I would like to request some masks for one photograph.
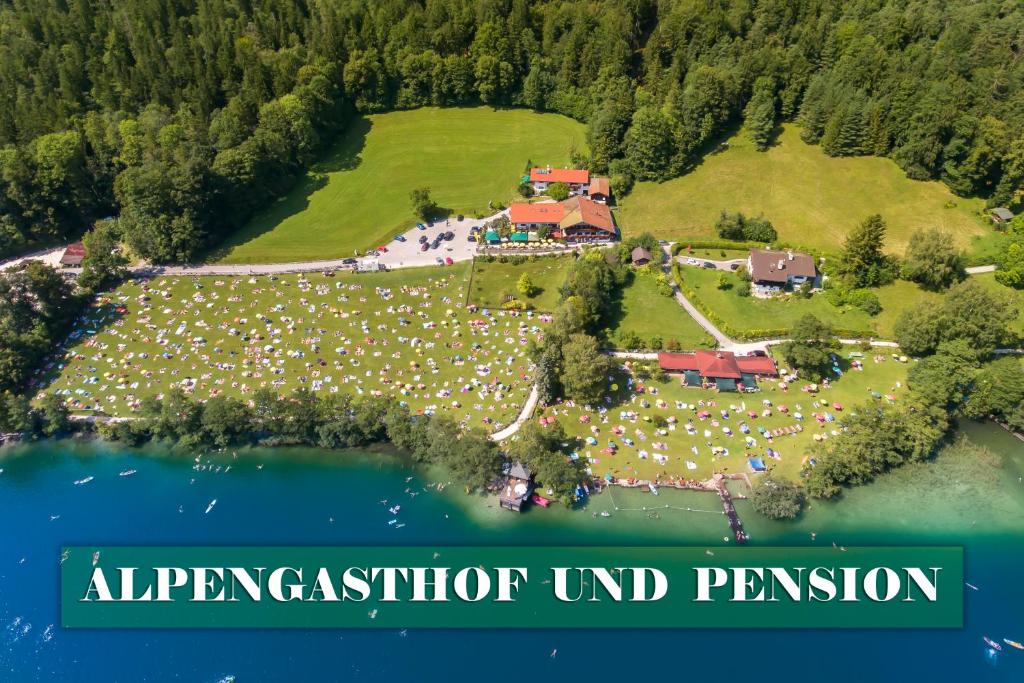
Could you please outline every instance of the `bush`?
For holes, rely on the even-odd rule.
[[[549,184],[546,194],[552,199],[556,201],[562,201],[568,198],[570,193],[570,189],[567,184],[560,182]]]
[[[881,312],[882,307],[876,294],[870,290],[864,289],[850,291],[846,298],[848,303],[862,310],[869,315],[874,316]]]
[[[777,232],[769,221],[761,217],[748,218],[740,212],[732,214],[722,211],[715,225],[716,231],[721,238],[733,240],[746,240],[762,243],[771,242],[777,239]]]

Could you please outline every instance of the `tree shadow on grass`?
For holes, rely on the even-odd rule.
[[[115,343],[113,337],[101,336],[110,328],[114,326],[127,315],[130,305],[142,306],[133,300],[127,304],[111,301],[90,307],[76,320],[67,336],[50,354],[41,368],[31,378],[28,386],[34,393],[48,390],[61,376],[69,362],[62,362],[64,353],[84,338],[89,337],[105,340],[108,345],[116,348],[104,350],[97,348],[79,350],[86,358],[86,364],[97,368],[97,372],[91,376],[99,377],[101,382],[91,385],[84,385],[83,380],[69,382],[72,394],[65,398],[81,397],[74,393],[74,389],[85,389],[93,394],[90,400],[99,400],[103,398],[98,395],[98,387],[104,384],[111,385],[117,383],[104,378],[101,370],[109,369],[105,362],[87,360],[89,356],[98,353],[103,353],[119,358]]]
[[[308,171],[293,179],[289,188],[282,196],[271,200],[249,220],[246,225],[206,252],[203,261],[214,262],[223,259],[234,249],[255,240],[277,228],[282,222],[308,209],[312,195],[326,186],[330,180],[328,174],[354,170],[360,165],[362,152],[373,123],[367,117],[360,117],[349,125],[341,137],[320,160],[311,165]]]

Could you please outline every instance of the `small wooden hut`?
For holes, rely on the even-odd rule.
[[[505,477],[505,481],[499,493],[499,503],[500,507],[520,513],[523,506],[529,498],[532,490],[532,474],[521,462],[517,461],[511,465]]]

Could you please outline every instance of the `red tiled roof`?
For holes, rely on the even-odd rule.
[[[701,377],[712,378],[741,379],[741,373],[771,376],[777,375],[777,369],[773,360],[769,357],[753,356],[736,356],[732,352],[722,351],[700,350],[689,353],[671,353],[663,352],[658,354],[659,365],[663,370],[679,372],[686,371],[698,371]]]
[[[605,177],[595,177],[590,181],[589,192],[590,195],[599,194],[606,196],[610,195],[609,179]]]
[[[772,358],[765,356],[737,356],[735,360],[741,372],[751,374],[766,376],[778,376],[777,366]]]
[[[513,203],[510,207],[510,220],[511,224],[530,223],[539,223],[558,224],[564,217],[566,212],[564,206],[560,203],[540,203],[536,204],[522,203]]]
[[[586,224],[614,234],[615,228],[610,209],[605,205],[583,197],[574,196],[561,203],[565,206],[566,215],[559,226],[564,230],[580,223]]]
[[[562,182],[568,184],[578,184],[585,185],[589,183],[589,171],[585,169],[560,169],[532,168],[530,174],[530,182]]]
[[[79,265],[85,257],[85,249],[83,243],[80,241],[69,245],[65,250],[61,257],[60,262],[65,265]]]

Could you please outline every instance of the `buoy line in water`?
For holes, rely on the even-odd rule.
[[[622,508],[617,505],[612,494],[610,489],[607,493],[613,504],[614,511],[626,511],[655,512],[661,510],[673,510],[691,512],[695,512],[724,515],[724,510],[709,510],[686,507],[679,507],[666,504],[662,506],[658,506],[634,508]]]
[[[707,510],[691,508],[685,508],[666,505],[659,507],[626,508],[614,507],[614,510],[619,511],[636,511],[647,512],[668,509],[680,511],[694,512],[724,515],[724,511],[718,510]]]

